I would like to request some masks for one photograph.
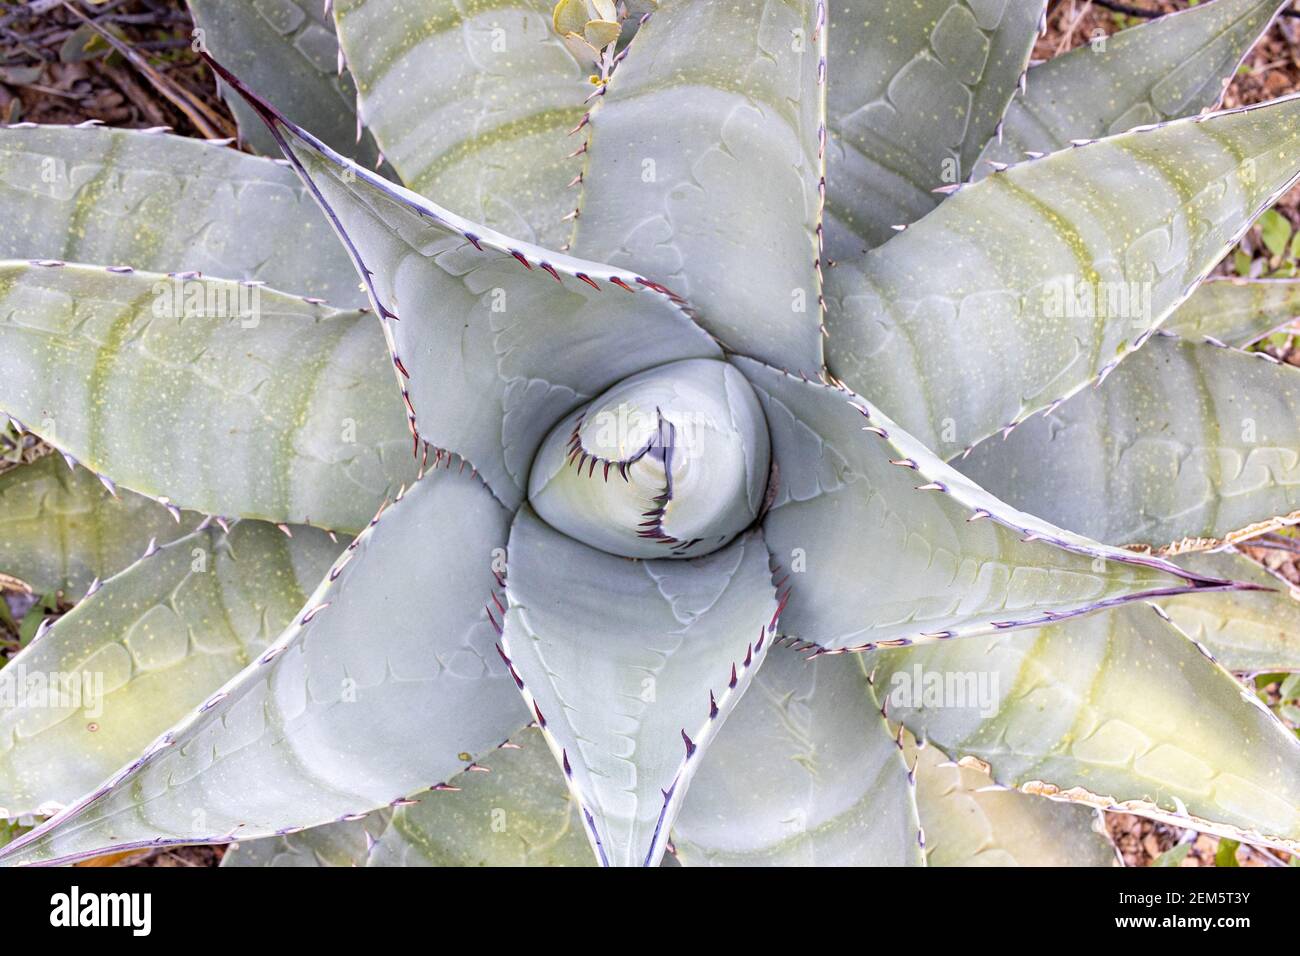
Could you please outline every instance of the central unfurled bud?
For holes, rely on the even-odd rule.
[[[769,472],[770,448],[766,424],[759,402],[745,378],[729,364],[718,360],[698,359],[672,363],[630,377],[562,420],[546,438],[535,460],[529,483],[529,500],[540,517],[556,529],[592,547],[634,558],[694,557],[720,548],[755,521],[761,508]]]

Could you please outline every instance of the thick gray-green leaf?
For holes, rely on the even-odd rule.
[[[1280,5],[1278,0],[1214,0],[1147,22],[1109,37],[1100,37],[1029,70],[1025,92],[1012,100],[1003,119],[1001,139],[990,142],[975,172],[986,175],[990,163],[1017,163],[1029,152],[1049,153],[1068,146],[1072,140],[1097,138],[1120,133],[1133,127],[1188,116],[1218,105],[1240,62],[1265,30]]]
[[[491,643],[495,633],[482,607],[497,583],[493,567],[505,542],[509,517],[477,478],[451,462],[419,482],[351,544],[293,622],[255,661],[104,784],[38,829],[0,850],[0,861],[55,863],[130,847],[176,843],[222,843],[330,821],[379,808],[448,778],[522,727],[529,718]]]
[[[856,658],[822,658],[812,662],[786,648],[776,647],[709,751],[674,826],[673,841],[683,865],[870,866],[920,865],[924,861],[915,789],[896,738],[882,716]]]
[[[1300,371],[1261,353],[1248,353],[1161,336],[1127,359],[1097,388],[1078,394],[1057,409],[1024,422],[1006,438],[978,445],[967,459],[954,462],[965,475],[1014,506],[1082,534],[1114,545],[1186,548],[1239,539],[1300,520]]]
[[[822,369],[820,241],[825,125],[825,0],[730,0],[676,0],[664,4],[640,29],[590,116],[580,211],[573,244],[576,254],[637,270],[686,297],[698,312],[698,320],[729,349],[813,375]]]
[[[478,469],[500,500],[513,507],[523,499],[534,453],[552,426],[569,412],[635,372],[680,359],[719,356],[718,346],[681,311],[674,299],[637,274],[559,254],[515,240],[464,219],[351,163],[268,110],[266,116],[282,138],[282,145],[344,235],[381,318],[408,410],[410,429],[426,441],[464,456]]]
[[[868,255],[860,267],[841,264],[827,273],[830,369],[856,391],[869,396],[944,458],[1076,392],[1137,346],[1177,307],[1246,229],[1300,175],[1300,95],[1245,109],[1133,131],[1017,166],[962,189],[932,213]]]
[[[1258,585],[1269,590],[1192,594],[1169,599],[1160,602],[1175,624],[1192,638],[1205,645],[1219,662],[1230,671],[1251,673],[1300,671],[1300,593],[1284,579],[1244,556],[1233,552],[1188,554],[1177,559],[1179,564],[1200,573],[1224,576]]]
[[[572,153],[581,141],[566,134],[581,121],[592,86],[551,26],[551,0],[335,0],[335,13],[341,45],[360,92],[361,115],[406,185],[455,212],[524,240],[554,247],[567,241],[576,193],[566,186],[582,167]]]
[[[251,662],[288,625],[344,546],[316,528],[295,527],[291,538],[270,525],[252,521],[236,524],[227,535],[211,527],[150,552],[96,590],[0,671],[0,720],[0,808],[0,817],[33,811],[40,806],[69,804],[101,783]]]
[[[388,825],[393,811],[380,810],[358,819],[335,822],[289,834],[248,841],[230,846],[221,860],[221,867],[348,867],[364,865],[371,846]]]
[[[781,619],[782,633],[830,650],[864,650],[877,645],[899,646],[1037,624],[1139,598],[1211,583],[1164,562],[1101,545],[1011,508],[948,467],[872,405],[847,390],[806,381],[742,358],[733,360],[752,382],[767,415],[779,480],[763,529],[781,577],[787,575],[792,597]]]
[[[1211,278],[1200,285],[1189,299],[1171,315],[1164,328],[1185,338],[1210,340],[1236,347],[1245,347],[1300,318],[1300,279],[1271,279]]]
[[[223,280],[113,272],[99,267],[0,262],[0,410],[94,471],[131,490],[200,512],[315,525],[351,533],[363,527],[383,500],[416,472],[378,326],[372,315],[343,312],[257,286]]]
[[[359,306],[366,301],[344,250],[298,178],[282,164],[190,138],[146,131],[25,125],[0,130],[0,258],[53,259],[133,268],[156,272],[195,272],[235,280],[261,280],[272,287],[326,299],[339,306]]]
[[[594,862],[577,802],[573,798],[540,730],[529,729],[517,734],[513,741],[481,757],[476,765],[452,780],[457,791],[425,793],[413,804],[400,806],[368,855],[368,866],[591,866]]]
[[[1300,741],[1237,681],[1151,607],[1134,605],[1026,633],[883,652],[874,662],[877,687],[894,687],[894,673],[915,671],[989,690],[988,706],[955,706],[955,699],[928,703],[917,695],[891,701],[890,715],[955,758],[974,757],[989,765],[996,783],[1075,802],[1128,811],[1204,832],[1300,850]]]
[[[548,528],[526,505],[517,515],[510,535],[505,622],[500,648],[580,806],[591,846],[602,865],[658,865],[690,781],[720,727],[745,691],[771,645],[777,605],[761,534],[751,533],[709,556],[687,560],[629,560],[592,549]]]
[[[1105,831],[1101,815],[1096,809],[1066,804],[1009,789],[997,789],[986,772],[969,764],[963,766],[950,762],[934,745],[910,750],[908,758],[915,761],[917,799],[925,835],[927,864],[934,866],[1042,866],[1069,867],[1118,865],[1120,861]]]
[[[372,137],[359,126],[356,111],[356,91],[350,76],[340,69],[338,43],[328,5],[319,0],[187,0],[204,48],[254,86],[283,113],[293,117],[334,148],[373,168],[380,155]],[[225,98],[238,120],[241,139],[261,154],[279,156],[278,144],[257,115],[239,96],[226,91]]]
[[[106,579],[132,564],[153,540],[163,545],[191,533],[202,518],[192,513],[181,514],[178,521],[161,505],[143,496],[122,490],[115,499],[92,473],[82,468],[71,470],[59,455],[50,455],[0,474],[0,572],[24,581],[37,593],[61,592],[70,600],[78,600],[95,579]]]
[[[222,866],[406,866],[590,866],[594,863],[578,809],[539,729],[528,728],[453,778],[443,790],[422,793],[392,810],[375,811],[362,820],[337,822],[290,835],[247,842],[227,853]]]
[[[852,259],[893,236],[892,226],[913,223],[939,204],[934,188],[968,180],[978,156],[995,131],[1027,65],[1045,7],[1039,0],[841,0],[831,8],[828,108],[830,135],[828,166],[827,253],[831,259]]]

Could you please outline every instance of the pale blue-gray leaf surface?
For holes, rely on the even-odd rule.
[[[448,779],[525,725],[529,718],[493,646],[494,631],[483,608],[498,580],[494,569],[502,557],[509,517],[478,479],[452,461],[427,475],[352,542],[292,622],[252,663],[104,783],[38,829],[2,848],[4,863],[52,863],[92,856],[111,849],[174,843],[224,843],[328,822],[379,808]]]
[[[755,532],[706,557],[684,560],[660,559],[635,561],[592,549],[549,528],[526,506],[517,515],[510,535],[505,621],[500,648],[577,800],[595,857],[604,865],[658,865],[688,786],[714,737],[750,683],[771,646],[777,603],[761,535]]]
[[[754,386],[767,415],[779,480],[764,526],[767,542],[792,594],[782,618],[782,633],[833,651],[932,641],[1040,623],[1137,598],[1211,583],[1164,562],[1106,546],[1062,530],[1004,504],[951,469],[869,403],[845,389],[809,382],[749,360],[734,360]]]
[[[830,136],[828,160],[827,253],[831,259],[853,259],[893,235],[892,226],[911,224],[934,208],[942,198],[933,189],[967,180],[982,149],[994,134],[1028,64],[1045,5],[1037,0],[1006,2],[971,0],[842,0],[831,5],[828,106]]]
[[[1257,106],[1135,130],[1015,166],[961,189],[940,207],[857,263],[842,263],[827,272],[828,363],[832,373],[878,405],[945,458],[1077,392],[1138,346],[1182,303],[1260,213],[1272,205],[1300,176],[1300,95]]]

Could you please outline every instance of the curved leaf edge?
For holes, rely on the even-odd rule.
[[[1207,537],[1185,538],[1155,547],[1148,544],[1136,543],[1123,546],[1124,550],[1137,554],[1170,558],[1185,554],[1226,549],[1239,544],[1246,544],[1253,538],[1300,524],[1300,509],[1286,514],[1263,517],[1240,528],[1231,530],[1219,537]],[[1210,336],[1203,336],[1199,342],[1180,335],[1168,329],[1157,329],[1154,334],[1164,338],[1172,338],[1204,345],[1256,359],[1281,368],[1292,368],[1289,364],[1264,351],[1250,351],[1246,348],[1230,345]],[[1293,374],[1300,375],[1300,369],[1295,369]],[[1260,590],[1257,586],[1247,590]],[[1095,387],[1102,387],[1099,381]]]
[[[562,275],[603,292],[602,282],[626,293],[648,292],[662,296],[695,325],[694,310],[685,299],[665,286],[633,272],[555,252],[507,236],[495,230],[466,219],[344,157],[305,130],[290,121],[206,52],[201,52],[202,59],[246,101],[264,121],[287,159],[313,196],[350,256],[381,322],[405,406],[415,454],[419,455],[420,435],[407,383],[410,377],[397,348],[390,322],[400,320],[399,314],[383,302],[375,286],[373,274],[335,212],[289,144],[285,134],[298,139],[331,164],[385,194],[389,198],[438,225],[460,235],[479,252],[487,250],[509,256],[529,271],[540,268],[563,286]]]
[[[838,393],[846,405],[864,417],[862,430],[885,442],[892,451],[890,464],[912,470],[923,481],[914,488],[920,492],[946,494],[971,513],[967,521],[991,520],[1020,536],[1023,542],[1039,541],[1086,557],[1151,568],[1187,583],[1151,589],[1101,601],[1067,612],[1041,612],[1032,616],[954,630],[918,634],[913,637],[866,643],[845,648],[829,649],[794,636],[801,648],[817,647],[815,654],[861,653],[881,648],[895,648],[1050,624],[1135,601],[1167,597],[1199,590],[1262,590],[1260,585],[1204,576],[1178,566],[1160,556],[1143,554],[1098,543],[1019,511],[995,498],[952,468],[870,402],[839,381],[820,382],[746,358],[732,361],[743,371],[746,361],[769,371]]]
[[[1228,74],[1222,78],[1221,90],[1214,103],[1199,112],[1202,114],[1220,112],[1232,80],[1281,13],[1288,5],[1286,0],[1275,4],[1277,8],[1273,15],[1243,52]],[[1138,24],[1130,29],[1140,30],[1153,24],[1165,24],[1172,19],[1195,10],[1200,4],[1199,0],[1194,4],[1167,12]],[[1050,61],[1030,61],[1022,78],[1016,96],[1025,96],[1029,80],[1033,79],[1035,69]],[[973,170],[978,168],[981,161],[985,163],[995,172],[1001,164],[985,160],[981,156],[973,166]],[[1046,8],[1040,30],[1040,36],[1047,36]],[[998,123],[996,140],[1000,143],[1002,139],[1002,122]]]
[[[1119,354],[1102,365],[1092,375],[1053,400],[1037,407],[1023,407],[1012,420],[969,443],[957,456],[964,457],[977,446],[999,434],[1005,437],[1021,424],[1035,415],[1049,413],[1089,386],[1100,387],[1124,357],[1139,348],[1160,330],[1160,326],[1210,278],[1213,271],[1249,231],[1257,219],[1281,200],[1300,180],[1300,168],[1280,187],[1264,199],[1244,220],[1245,224],[1224,242],[1219,253],[1212,258],[1211,264],[1195,277],[1154,323],[1129,341],[1123,343]],[[990,179],[1008,171],[1064,153],[1115,140],[1135,137],[1173,125],[1213,121],[1218,118],[1267,109],[1279,104],[1300,101],[1300,92],[1254,104],[1137,126],[1109,137],[1075,140],[1068,146],[1051,153],[1035,154],[1018,163],[997,165],[986,179]],[[966,182],[940,187],[934,191],[950,196],[966,189],[978,189],[984,184],[980,182]]]
[[[61,866],[112,853],[176,846],[214,846],[238,842],[238,834],[234,832],[203,838],[161,838],[123,842],[39,860],[12,862],[12,858],[72,817],[111,793],[123,782],[172,746],[210,710],[228,697],[239,685],[245,674],[258,667],[268,664],[299,640],[315,617],[330,606],[329,593],[362,544],[366,542],[391,505],[401,500],[410,488],[403,486],[391,501],[385,501],[365,528],[348,544],[290,624],[253,662],[212,693],[188,715],[160,735],[136,758],[124,766],[91,792],[65,807],[38,826],[0,848],[0,866],[37,867]],[[266,836],[281,836],[324,824],[359,820],[381,807],[370,807],[330,819],[284,828]],[[449,470],[455,459],[463,472],[468,462],[443,451],[432,467],[444,464]],[[387,805],[399,806],[411,797],[402,794]],[[449,789],[446,781],[430,786],[429,790]],[[154,548],[139,560],[145,560],[163,549]],[[423,480],[426,472],[422,468],[416,482]],[[463,770],[475,766],[472,758]]]
[[[0,259],[0,270],[7,266],[20,265],[52,269],[70,268],[104,272],[113,275],[132,275],[164,281],[208,280],[228,283],[248,288],[256,288],[324,310],[328,316],[370,314],[370,308],[349,309],[330,306],[324,299],[276,289],[259,280],[230,279],[186,271],[159,273],[123,265],[106,266],[101,264],[71,262],[54,259]],[[0,406],[0,422],[7,422],[19,435],[30,434],[55,450],[73,470],[80,465],[94,475],[114,499],[120,499],[119,487],[163,506],[178,524],[181,520],[181,513],[186,510],[203,516],[204,524],[194,530],[200,530],[213,520],[227,532],[231,522],[244,519],[263,521],[274,524],[288,535],[289,525],[263,515],[244,513],[233,515],[213,515],[201,510],[178,505],[168,497],[153,494],[114,479],[110,474],[96,470],[60,446],[54,438],[29,426]],[[346,529],[319,525],[332,535],[337,531],[346,533]],[[31,127],[39,124],[25,124]]]
[[[1300,840],[1293,840],[1218,822],[1192,814],[1179,804],[1175,810],[1168,810],[1151,801],[1139,800],[1116,800],[1113,796],[1092,792],[1081,786],[1062,787],[1045,780],[1030,780],[1017,785],[998,782],[999,768],[981,757],[943,750],[960,766],[970,766],[987,774],[994,780],[989,789],[1021,792],[1061,802],[1084,805],[1099,810],[1136,816],[1173,826],[1253,845],[1280,850],[1295,855],[1300,855]],[[1266,715],[1270,726],[1290,738],[1292,734],[1256,695],[1247,691],[1236,677],[1223,666],[1203,643],[1192,638],[1174,624],[1165,610],[1156,604],[1147,605],[1164,624],[1190,643],[1227,680],[1239,689],[1243,701]],[[866,669],[866,658],[860,658],[861,665]]]
[[[744,693],[773,645],[788,640],[777,633],[780,615],[789,596],[789,590],[781,591],[783,579],[772,583],[776,600],[776,608],[769,623],[747,647],[746,655],[739,661],[733,661],[721,695],[715,698],[711,692],[709,707],[702,722],[690,731],[680,728],[685,751],[669,785],[662,790],[663,799],[653,840],[641,865],[645,867],[657,866],[671,841],[671,824],[686,795],[688,785],[708,745],[722,725],[717,716],[727,713]],[[548,729],[547,720],[513,663],[503,627],[489,606],[485,610],[498,635],[496,648],[559,767],[562,771],[572,799],[580,812],[588,838],[600,867],[609,867],[610,863],[598,832],[595,820],[575,782],[565,749]],[[490,598],[503,619],[507,605],[503,594],[495,593]],[[761,529],[749,533],[762,539]]]

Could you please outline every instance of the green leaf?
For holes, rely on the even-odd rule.
[[[343,307],[365,303],[345,251],[301,182],[284,165],[191,138],[138,130],[33,126],[0,129],[0,249],[0,258],[50,259],[121,266],[156,272],[191,272],[237,280],[260,280],[275,288],[323,298]]]
[[[230,846],[221,861],[221,867],[348,867],[364,865],[372,842],[387,828],[393,811],[382,810],[366,815],[361,819],[336,822],[281,836],[246,841]]]
[[[1193,593],[1164,600],[1160,602],[1175,624],[1190,637],[1204,645],[1226,669],[1236,672],[1300,672],[1300,604],[1291,585],[1248,558],[1233,552],[1189,554],[1176,559],[1178,564],[1198,573],[1247,582],[1270,590]]]
[[[573,241],[575,253],[643,273],[689,299],[699,322],[730,349],[813,375],[821,371],[819,232],[824,162],[820,144],[825,122],[825,0],[798,0],[774,5],[763,0],[678,0],[659,9],[641,28],[590,114],[580,209]]]
[[[1182,862],[1189,854],[1192,847],[1191,842],[1186,842],[1177,845],[1159,855],[1150,865],[1154,867],[1175,867],[1180,866]]]
[[[162,545],[191,533],[202,519],[189,512],[175,519],[166,509],[148,498],[122,490],[115,499],[95,476],[85,468],[69,469],[58,455],[50,455],[0,474],[0,571],[23,581],[39,593],[61,592],[70,600],[78,600],[95,579],[106,579],[127,567],[147,548],[151,539]]]
[[[1269,252],[1274,256],[1280,257],[1285,255],[1291,240],[1293,231],[1289,220],[1276,209],[1270,209],[1261,216],[1258,222],[1261,238]]]
[[[589,19],[589,5],[586,0],[559,0],[554,6],[552,12],[552,24],[556,32],[562,35],[569,33],[580,33]]]
[[[474,767],[453,779],[457,791],[426,793],[416,803],[400,806],[368,855],[367,866],[592,866],[594,861],[577,806],[540,730],[528,729],[517,735],[514,741],[482,757]]]
[[[1240,845],[1238,841],[1222,837],[1219,842],[1215,855],[1215,867],[1239,867],[1236,852]]]
[[[1238,540],[1300,519],[1300,373],[1263,353],[1247,353],[1159,336],[1119,366],[1101,387],[1076,395],[1054,412],[1025,421],[1004,440],[980,444],[965,461],[955,462],[963,473],[1009,503],[1053,523],[1115,546],[1199,547],[1225,540]]]
[[[501,558],[509,517],[476,477],[450,463],[419,481],[350,545],[289,627],[257,659],[104,784],[30,834],[0,851],[3,862],[65,862],[117,849],[175,843],[225,843],[328,822],[378,808],[447,779],[521,728],[529,718],[492,645],[495,634],[482,607],[497,583],[492,566]]]
[[[550,529],[526,506],[517,514],[510,536],[504,631],[498,646],[578,800],[591,846],[602,865],[658,865],[688,786],[715,735],[748,686],[771,645],[777,604],[761,536],[755,532],[706,557],[688,560],[659,559],[636,561],[600,552]]]
[[[291,620],[344,545],[315,529],[294,527],[292,537],[260,522],[240,522],[227,534],[211,529],[195,532],[161,548],[154,548],[93,592],[0,673],[0,731],[0,805],[13,815],[53,804],[63,806],[91,790],[250,663]]]
[[[351,533],[363,527],[385,497],[416,473],[376,321],[368,315],[337,311],[268,289],[223,280],[113,272],[98,267],[0,262],[0,410],[94,471],[131,490],[200,512],[315,525]]]
[[[281,112],[294,116],[334,148],[373,168],[379,160],[379,152],[370,134],[362,129],[356,114],[356,89],[350,76],[341,69],[333,19],[319,0],[187,0],[196,26],[195,41],[261,91]],[[279,154],[277,143],[255,112],[227,89],[223,95],[238,120],[241,139],[263,155]]]
[[[829,650],[863,650],[879,645],[906,645],[1038,624],[1136,598],[1215,583],[1180,570],[1168,563],[1097,544],[1010,508],[945,465],[866,400],[844,390],[811,382],[738,358],[735,364],[748,376],[764,408],[780,473],[778,486],[763,526],[767,542],[792,591],[781,621],[781,632]]]
[[[1071,140],[1096,138],[1120,133],[1137,126],[1188,116],[1219,105],[1225,88],[1239,63],[1263,33],[1280,5],[1278,0],[1217,0],[1146,22],[1111,36],[1092,38],[1088,43],[1030,69],[1024,92],[1012,100],[1002,120],[1001,138],[989,143],[975,172],[987,175],[990,163],[1017,163],[1029,152],[1049,153],[1068,146]]]
[[[577,808],[539,730],[529,728],[456,776],[445,790],[421,794],[391,810],[377,811],[360,820],[329,824],[294,834],[243,843],[226,854],[222,866],[279,866],[302,867],[333,866],[591,866],[593,860]]]
[[[866,248],[882,244],[893,235],[891,227],[913,223],[934,208],[941,198],[932,189],[968,180],[980,151],[994,134],[1028,63],[1045,5],[1031,0],[1008,3],[971,3],[948,0],[849,0],[832,5],[828,102],[830,138],[828,164],[827,252],[831,259],[855,260]]]
[[[962,766],[950,761],[932,744],[916,749],[910,738],[908,759],[914,763],[918,804],[925,837],[927,863],[932,866],[1014,866],[1099,867],[1119,865],[1115,850],[1106,833],[1101,816],[1095,809],[1070,805],[996,786],[984,771],[968,763]],[[879,695],[884,698],[890,689],[882,688]]]
[[[583,32],[586,41],[596,48],[600,50],[619,39],[621,28],[619,23],[606,20],[591,20],[586,23]]]
[[[1189,299],[1172,314],[1163,327],[1167,330],[1186,338],[1199,338],[1238,347],[1246,347],[1300,318],[1300,279],[1269,279],[1211,278],[1200,285]]]
[[[1263,209],[1269,208],[1300,174],[1300,95],[1245,109],[1137,130],[1010,168],[958,192],[928,216],[868,255],[860,268],[842,265],[827,272],[830,371],[857,391],[869,395],[914,434],[945,458],[1077,392],[1135,348],[1181,303]]]
[[[408,410],[408,424],[425,441],[463,456],[479,470],[497,497],[513,508],[523,500],[533,455],[553,424],[570,411],[638,371],[681,359],[720,356],[718,346],[682,312],[675,299],[637,274],[560,254],[519,242],[457,216],[340,158],[308,134],[267,110],[288,155],[342,229],[381,317]]]
[[[565,135],[582,120],[591,86],[550,23],[553,0],[427,0],[416,5],[400,0],[337,0],[335,7],[340,43],[360,92],[361,115],[404,183],[457,213],[522,239],[548,246],[564,244],[572,229],[564,217],[573,211],[574,192],[566,187],[581,165],[571,154],[581,141]]]
[[[901,748],[881,715],[856,659],[824,658],[809,662],[787,648],[776,648],[709,750],[674,827],[673,841],[683,865],[848,866],[920,865],[924,862],[915,792]]]
[[[46,623],[49,615],[57,613],[58,607],[57,595],[50,592],[41,596],[28,610],[19,623],[18,630],[18,644],[19,648],[29,646]],[[13,679],[13,672],[10,672],[7,679]]]
[[[884,652],[874,660],[877,686],[890,686],[895,672],[921,669],[944,680],[981,680],[994,691],[992,708],[926,705],[923,701],[894,702],[889,715],[956,758],[972,757],[988,764],[995,783],[1064,800],[1142,815],[1180,827],[1293,851],[1300,847],[1300,740],[1154,608],[1134,605],[1025,633]]]

